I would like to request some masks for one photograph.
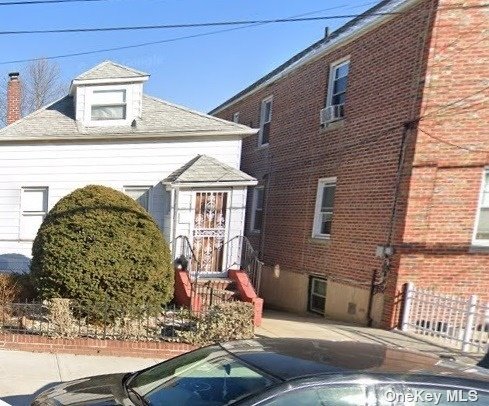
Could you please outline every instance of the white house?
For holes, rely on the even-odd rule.
[[[27,271],[33,239],[45,215],[58,200],[75,189],[90,184],[104,185],[123,191],[135,199],[151,213],[169,243],[181,234],[188,237],[199,260],[206,264],[204,270],[215,275],[224,275],[229,265],[237,261],[238,249],[225,242],[242,233],[244,226],[247,187],[257,184],[255,179],[239,170],[242,138],[257,133],[254,129],[194,111],[144,94],[143,88],[150,75],[107,60],[75,78],[71,84],[69,95],[23,118],[19,117],[19,95],[20,83],[18,74],[10,74],[8,93],[8,120],[13,123],[0,130],[0,270],[13,271]]]

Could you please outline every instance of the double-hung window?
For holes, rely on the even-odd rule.
[[[259,232],[262,230],[263,216],[264,194],[264,186],[259,186],[254,189],[253,193],[252,210],[251,227],[251,231],[255,232]]]
[[[150,208],[150,196],[151,186],[124,186],[124,192],[129,196],[139,203],[147,212]]]
[[[125,120],[127,112],[126,90],[122,89],[116,90],[94,90],[92,95],[91,116],[91,121],[110,120]]]
[[[233,115],[233,122],[235,123],[239,123],[240,115],[240,113],[239,112],[235,112]]]
[[[21,192],[21,209],[20,232],[20,239],[29,240],[33,240],[36,236],[37,232],[45,217],[48,211],[48,187],[22,187]]]
[[[328,116],[327,121],[336,121],[344,118],[345,112],[346,93],[348,81],[350,61],[348,60],[341,60],[331,65],[330,69],[328,91],[326,103],[326,107]]]
[[[476,217],[476,222],[475,229],[473,235],[473,245],[489,246],[489,168],[484,171],[479,200],[479,205]]]
[[[317,238],[327,238],[330,236],[333,217],[333,208],[336,185],[336,178],[321,178],[318,182],[313,229],[312,237]]]
[[[259,142],[259,146],[264,146],[269,144],[269,140],[270,130],[272,115],[272,110],[273,100],[271,96],[261,101],[260,116],[260,121]]]

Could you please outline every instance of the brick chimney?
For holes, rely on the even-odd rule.
[[[13,72],[9,74],[10,79],[8,83],[7,94],[7,126],[13,123],[21,118],[21,87],[18,72]]]

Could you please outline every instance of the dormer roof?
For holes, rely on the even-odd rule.
[[[87,71],[77,76],[74,80],[86,80],[109,79],[117,79],[138,78],[149,77],[149,74],[114,62],[109,60],[107,60],[99,64]]]
[[[72,80],[70,88],[70,94],[74,94],[74,90],[77,86],[82,85],[107,84],[116,83],[133,83],[144,82],[148,80],[150,76],[150,74],[107,60],[99,64],[87,71],[79,75]]]

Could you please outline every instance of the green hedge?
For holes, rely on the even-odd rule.
[[[149,305],[159,305],[169,302],[173,295],[173,270],[169,248],[153,218],[135,201],[121,192],[102,186],[91,185],[76,190],[59,201],[48,214],[40,228],[33,245],[31,268],[32,277],[40,299],[63,298],[74,299],[91,303],[104,303],[110,308],[121,308],[144,304]]]

